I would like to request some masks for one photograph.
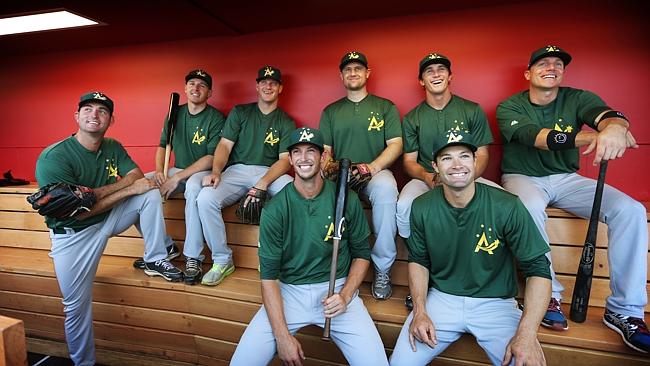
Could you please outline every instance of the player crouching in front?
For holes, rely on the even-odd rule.
[[[358,294],[358,289],[369,267],[370,249],[368,240],[369,228],[357,195],[349,190],[345,218],[345,228],[340,242],[337,281],[334,295],[327,298],[332,250],[332,239],[336,192],[336,183],[322,179],[320,172],[320,160],[323,149],[323,138],[319,130],[304,127],[292,132],[288,149],[290,162],[295,172],[295,179],[278,193],[263,210],[260,223],[259,250],[263,305],[246,329],[232,358],[231,365],[267,365],[277,353],[283,364],[301,365],[306,356],[294,334],[302,327],[313,324],[323,327],[326,318],[331,318],[331,337],[351,365],[388,365],[382,342],[375,326]]]
[[[463,131],[449,131],[447,136],[441,135],[435,139],[432,166],[443,184],[414,199],[410,216],[411,234],[407,244],[409,251],[409,284],[414,306],[401,331],[391,358],[391,365],[425,365],[465,333],[473,334],[494,365],[545,365],[545,359],[537,335],[539,324],[546,310],[551,290],[550,271],[545,253],[549,250],[526,208],[516,196],[497,188],[475,182],[477,148],[470,134]],[[522,315],[514,298],[517,292],[515,260],[526,279],[525,296],[526,305]]]

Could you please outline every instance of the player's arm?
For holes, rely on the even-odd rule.
[[[144,193],[157,187],[156,183],[152,180],[146,179],[139,168],[134,168],[121,179],[115,183],[93,189],[96,197],[97,201],[93,206],[90,211],[76,216],[76,219],[81,220],[91,217],[104,212],[110,209],[125,198]]]
[[[163,173],[164,169],[165,152],[165,148],[158,146],[156,150],[155,159],[155,179],[156,183],[160,186],[165,182],[166,178]]]
[[[426,307],[426,303],[429,275],[429,270],[420,264],[415,262],[408,263],[409,287],[413,302],[413,316],[412,321],[409,327],[409,342],[413,351],[416,352],[416,340],[425,344],[432,348],[436,347],[437,341],[435,334],[435,328],[427,313]]]
[[[635,138],[629,130],[630,125],[626,118],[619,112],[609,110],[601,113],[597,118],[595,124],[597,131],[599,131],[596,143],[596,155],[593,164],[597,165],[603,160],[610,160],[622,157],[627,148],[638,148]],[[589,151],[585,151],[584,155],[590,152],[593,148]]]
[[[366,274],[370,264],[369,260],[361,258],[354,258],[351,263],[351,266],[345,283],[340,292],[335,294],[328,298],[323,299],[324,311],[325,317],[332,318],[341,314],[347,310],[347,305],[351,302],[353,297],[361,284]]]
[[[277,280],[262,279],[261,283],[263,304],[267,313],[274,337],[275,337],[278,356],[283,363],[287,365],[302,365],[302,361],[305,357],[300,344],[298,340],[289,332],[286,321],[283,308],[283,300],[281,294],[279,285]]]
[[[509,365],[514,356],[517,363],[523,365],[546,365],[546,363],[542,349],[537,337],[537,332],[541,321],[547,309],[550,298],[551,290],[551,283],[550,279],[542,277],[532,276],[527,278],[525,289],[524,305],[525,304],[522,316],[515,334],[507,346],[505,355],[502,365]]]
[[[403,145],[402,137],[396,137],[386,141],[387,146],[378,157],[368,164],[369,167],[373,176],[380,171],[387,168],[395,162],[399,157],[402,153]]]
[[[211,169],[213,161],[213,155],[205,155],[197,160],[189,166],[182,170],[178,171],[166,180],[160,187],[160,191],[162,196],[169,199],[169,195],[176,190],[180,182],[188,178],[194,174],[198,172],[207,170]]]
[[[216,188],[220,181],[221,173],[228,161],[231,151],[234,146],[234,142],[222,136],[216,148],[212,161],[212,173],[203,178],[202,185],[205,186],[211,186],[214,188]]]
[[[405,171],[410,177],[421,180],[427,184],[430,188],[434,187],[436,179],[436,173],[430,173],[423,167],[417,162],[418,154],[418,150],[413,152],[403,154],[403,166]]]
[[[269,185],[270,185],[278,178],[287,172],[290,167],[289,158],[288,160],[289,153],[287,152],[280,153],[277,161],[272,164],[266,173],[255,185],[255,187],[263,190],[267,190]]]
[[[487,167],[489,159],[489,153],[488,146],[487,145],[483,146],[479,146],[475,154],[476,158],[476,173],[475,178],[481,177]]]

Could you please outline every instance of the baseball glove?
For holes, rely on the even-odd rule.
[[[323,178],[336,182],[338,179],[340,169],[340,165],[339,162],[331,158],[323,165],[322,170],[322,174]]]
[[[259,224],[261,215],[262,208],[268,199],[268,194],[266,190],[259,189],[255,187],[252,187],[247,194],[240,200],[239,205],[236,210],[236,215],[243,223],[254,224]],[[257,198],[259,200],[252,200],[244,207],[247,197]]]
[[[367,164],[359,163],[355,163],[350,166],[350,176],[349,180],[348,187],[358,193],[362,192],[368,184],[372,177],[370,169]]]
[[[88,187],[63,183],[52,183],[40,188],[40,190],[26,198],[31,205],[33,209],[38,210],[40,215],[61,219],[73,217],[83,212],[88,212],[96,202],[96,197],[94,191]]]

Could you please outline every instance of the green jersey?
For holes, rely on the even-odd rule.
[[[332,147],[334,156],[338,159],[347,158],[353,162],[364,163],[371,163],[386,147],[386,141],[398,137],[402,136],[399,113],[394,104],[389,100],[369,94],[359,102],[354,102],[345,97],[331,104],[325,108],[321,116],[319,128],[323,135],[324,144]]]
[[[97,152],[87,150],[75,137],[71,137],[47,147],[40,155],[36,164],[36,179],[41,187],[50,183],[61,182],[96,188],[115,183],[132,170],[138,168],[119,141],[109,138],[105,138]],[[109,214],[110,210],[83,220],[69,219],[57,219],[46,216],[46,224],[50,229],[66,227],[79,230],[100,222]]]
[[[563,132],[578,132],[585,123],[595,129],[595,122],[589,112],[594,108],[607,106],[597,95],[588,91],[564,87],[560,87],[556,99],[548,105],[542,106],[536,105],[530,102],[528,91],[516,94],[497,106],[497,118],[504,144],[504,152],[502,160],[502,173],[513,173],[531,176],[544,176],[561,173],[573,173],[579,169],[579,148],[557,151],[550,151],[539,149],[519,141],[515,137],[515,132],[521,127],[533,125],[540,131],[543,127]]]
[[[411,213],[411,235],[408,241],[409,261],[417,263],[429,269],[430,282],[436,289],[452,295],[483,298],[488,297],[508,298],[517,295],[517,282],[514,258],[521,262],[532,260],[548,252],[549,248],[539,232],[526,208],[516,196],[502,190],[476,182],[476,193],[465,208],[454,208],[445,199],[442,187],[437,187],[414,200]]]
[[[322,191],[312,199],[303,198],[292,183],[287,185],[263,208],[260,225],[259,246],[260,271],[262,279],[279,279],[282,283],[295,284],[309,284],[325,282],[329,280],[333,244],[336,188],[336,183],[325,180]],[[353,191],[348,190],[347,203],[345,213],[345,224],[339,246],[337,278],[346,277],[349,271],[352,259],[357,258],[370,260],[369,228],[358,197]]]
[[[185,169],[199,159],[207,155],[213,155],[220,138],[221,131],[225,122],[225,118],[223,114],[212,106],[208,105],[202,111],[195,115],[190,114],[186,103],[179,108],[177,121],[172,139],[172,145],[174,153],[175,168]],[[166,146],[167,132],[167,123],[164,123],[164,127],[161,134],[159,146],[164,148]]]
[[[289,135],[296,129],[294,121],[283,111],[279,108],[266,115],[262,113],[256,103],[236,105],[228,116],[221,136],[235,143],[229,157],[228,166],[235,164],[270,166],[277,161],[280,154],[287,151]]]
[[[448,104],[441,110],[434,109],[424,101],[404,116],[403,129],[404,153],[418,152],[417,162],[430,173],[434,172],[432,166],[432,158],[434,141],[440,136],[448,134],[449,130],[462,130],[472,134],[476,146],[483,146],[491,143],[493,139],[486,115],[478,104],[460,97],[453,95]]]

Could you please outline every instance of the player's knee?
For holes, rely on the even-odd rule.
[[[154,204],[162,204],[162,200],[159,189],[154,189],[148,191],[144,193],[142,193],[142,196],[147,203]]]
[[[197,206],[200,214],[212,214],[216,212],[220,212],[222,207],[221,202],[216,195],[216,190],[211,187],[205,187],[197,194],[196,199]]]
[[[626,222],[635,221],[641,222],[645,224],[647,215],[646,209],[644,205],[628,196],[624,199],[618,199],[613,206],[611,212],[607,212],[606,222],[611,222],[611,220],[619,219]]]

